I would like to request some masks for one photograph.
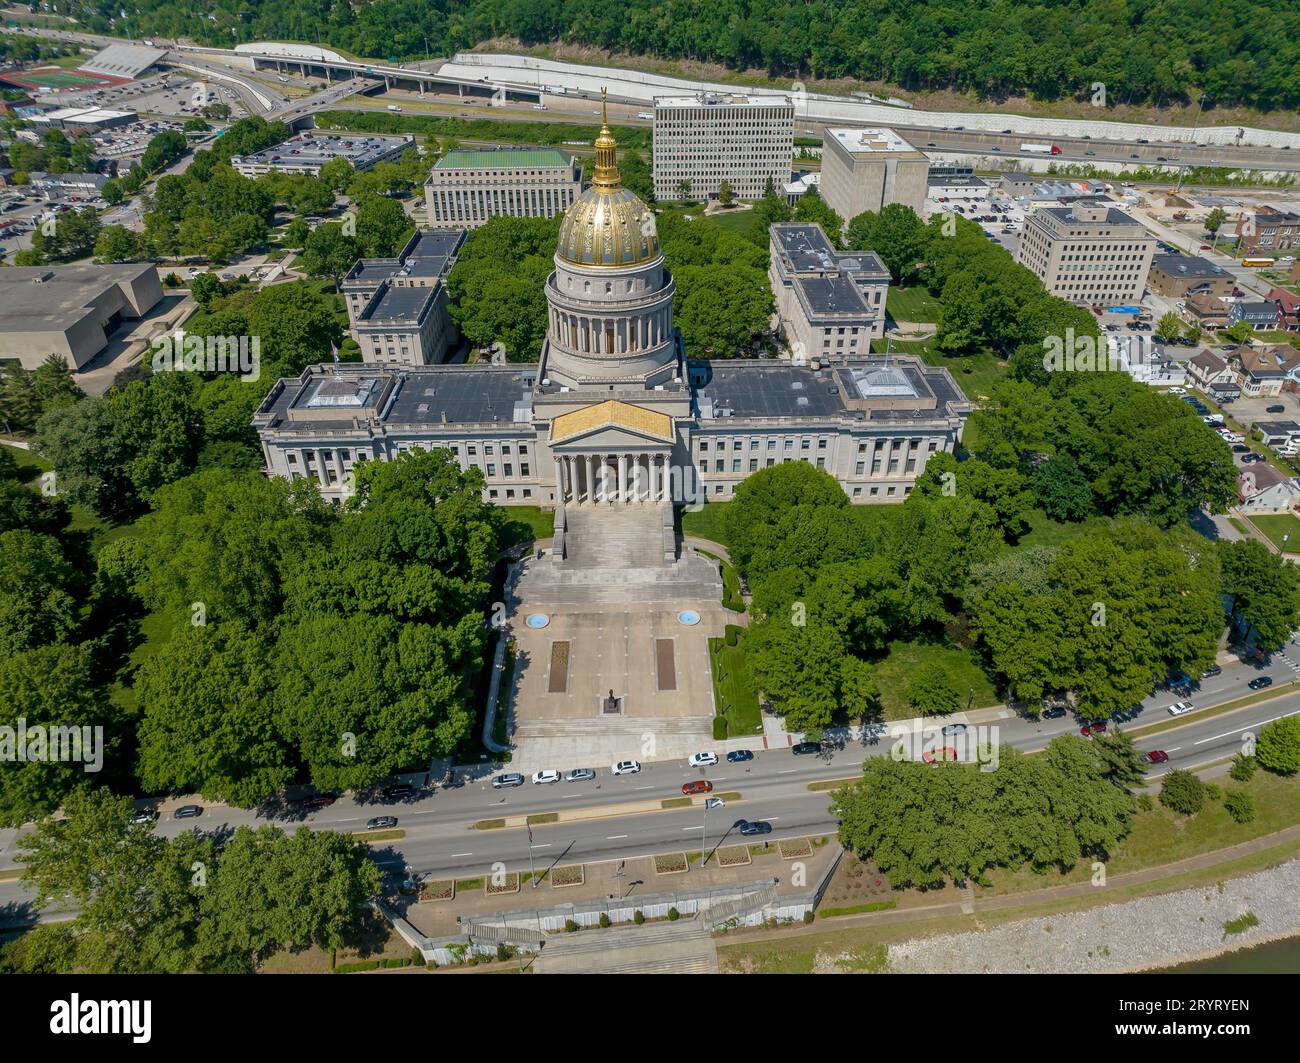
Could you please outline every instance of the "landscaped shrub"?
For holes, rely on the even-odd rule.
[[[1143,793],[1138,795],[1137,800],[1137,805],[1140,811],[1149,812],[1154,808],[1154,802],[1149,794]]]
[[[1267,769],[1279,774],[1293,774],[1300,770],[1300,717],[1290,716],[1275,720],[1260,731],[1256,752],[1259,763]]]
[[[1235,822],[1244,824],[1253,821],[1256,816],[1256,806],[1253,796],[1244,790],[1236,789],[1229,789],[1224,796],[1224,806]]]
[[[1160,795],[1161,803],[1175,812],[1185,815],[1192,815],[1200,811],[1205,802],[1205,787],[1201,780],[1191,773],[1183,770],[1174,770],[1165,777]]]
[[[633,917],[633,922],[637,925],[642,925],[645,921],[645,916],[641,910],[635,910]]]
[[[579,926],[572,918],[566,918],[565,923],[565,931],[570,933],[578,931]]]
[[[1254,776],[1258,763],[1254,755],[1238,754],[1233,758],[1233,763],[1229,774],[1236,782],[1247,782]]]
[[[610,925],[610,920],[608,914],[604,912],[600,912],[598,923],[601,928],[608,928]]]
[[[742,629],[737,625],[727,624],[724,629],[725,639],[725,644],[729,647],[735,647],[738,643],[739,635]]]
[[[816,917],[815,913],[811,910],[804,913],[803,920],[805,924],[810,924],[814,922]]]
[[[679,911],[674,907],[670,907],[668,914],[669,921],[677,921],[680,917]]]
[[[1212,801],[1220,800],[1222,796],[1222,792],[1220,788],[1217,784],[1207,783],[1205,786],[1205,796],[1207,800]]]

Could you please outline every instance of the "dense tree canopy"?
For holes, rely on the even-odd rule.
[[[1249,104],[1268,110],[1300,107],[1298,14],[1290,0],[1230,0],[1220,5],[1089,5],[1076,0],[988,0],[956,6],[936,0],[817,0],[755,4],[750,1],[632,0],[614,6],[599,0],[552,3],[542,0],[455,0],[435,7],[412,0],[356,5],[324,0],[255,0],[237,5],[219,0],[198,5],[181,0],[146,0],[130,21],[132,33],[184,37],[219,46],[258,40],[319,40],[367,57],[424,58],[426,45],[441,56],[504,35],[532,44],[563,42],[670,59],[696,59],[739,69],[761,68],[776,76],[842,78],[884,82],[910,89],[959,89],[994,98],[1028,93],[1050,99],[1087,94],[1094,80],[1108,84],[1110,103],[1188,101],[1201,89],[1220,105]],[[118,0],[93,0],[77,10],[84,29],[112,33]]]

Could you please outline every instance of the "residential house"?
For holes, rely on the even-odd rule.
[[[1234,326],[1244,321],[1254,329],[1267,330],[1274,328],[1277,318],[1277,307],[1272,301],[1243,301],[1232,304],[1228,314],[1229,327]]]
[[[1292,332],[1300,331],[1300,297],[1283,288],[1275,287],[1268,292],[1265,298],[1277,307],[1277,318],[1275,327],[1280,330]]]
[[[1216,331],[1228,326],[1228,306],[1216,297],[1205,295],[1194,295],[1186,298],[1183,308],[1183,316],[1191,323],[1206,331]]]
[[[1203,348],[1186,363],[1186,370],[1189,384],[1204,392],[1208,392],[1216,385],[1229,384],[1240,392],[1236,375],[1225,360],[1207,348]]]
[[[1300,484],[1265,462],[1259,462],[1243,468],[1238,477],[1238,496],[1240,500],[1240,509],[1247,513],[1288,513],[1300,500]]]
[[[1236,355],[1241,367],[1239,377],[1244,395],[1252,397],[1263,397],[1279,395],[1285,386],[1291,384],[1290,390],[1295,390],[1296,372],[1300,367],[1300,353],[1288,345],[1242,347]]]

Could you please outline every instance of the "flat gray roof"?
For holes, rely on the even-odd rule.
[[[377,327],[387,324],[408,326],[417,325],[424,319],[439,290],[438,285],[424,287],[390,286],[374,306],[358,317],[358,325]]]
[[[123,282],[132,282],[143,273],[156,269],[152,264],[106,265],[79,264],[75,265],[27,267],[17,266],[0,268],[0,332],[42,332],[61,331],[86,315],[91,304],[107,290]]]
[[[1204,277],[1225,277],[1229,276],[1225,270],[1200,256],[1176,254],[1158,254],[1153,257],[1153,267],[1168,275],[1175,276]]]

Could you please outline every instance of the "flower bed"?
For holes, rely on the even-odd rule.
[[[512,872],[505,875],[502,882],[498,885],[491,876],[486,880],[485,891],[487,895],[518,893],[520,889],[520,877],[518,873]]]
[[[419,899],[421,901],[442,901],[455,899],[455,880],[440,880],[423,883]]]
[[[558,888],[585,884],[585,877],[584,864],[555,868],[550,875],[552,886]]]
[[[724,867],[749,865],[753,862],[746,846],[733,846],[720,849],[717,855],[717,861],[719,865]]]
[[[684,852],[655,855],[655,869],[657,874],[670,874],[685,873],[689,866],[687,858]]]
[[[807,838],[796,838],[778,840],[778,847],[781,857],[788,860],[812,856],[812,846]]]

